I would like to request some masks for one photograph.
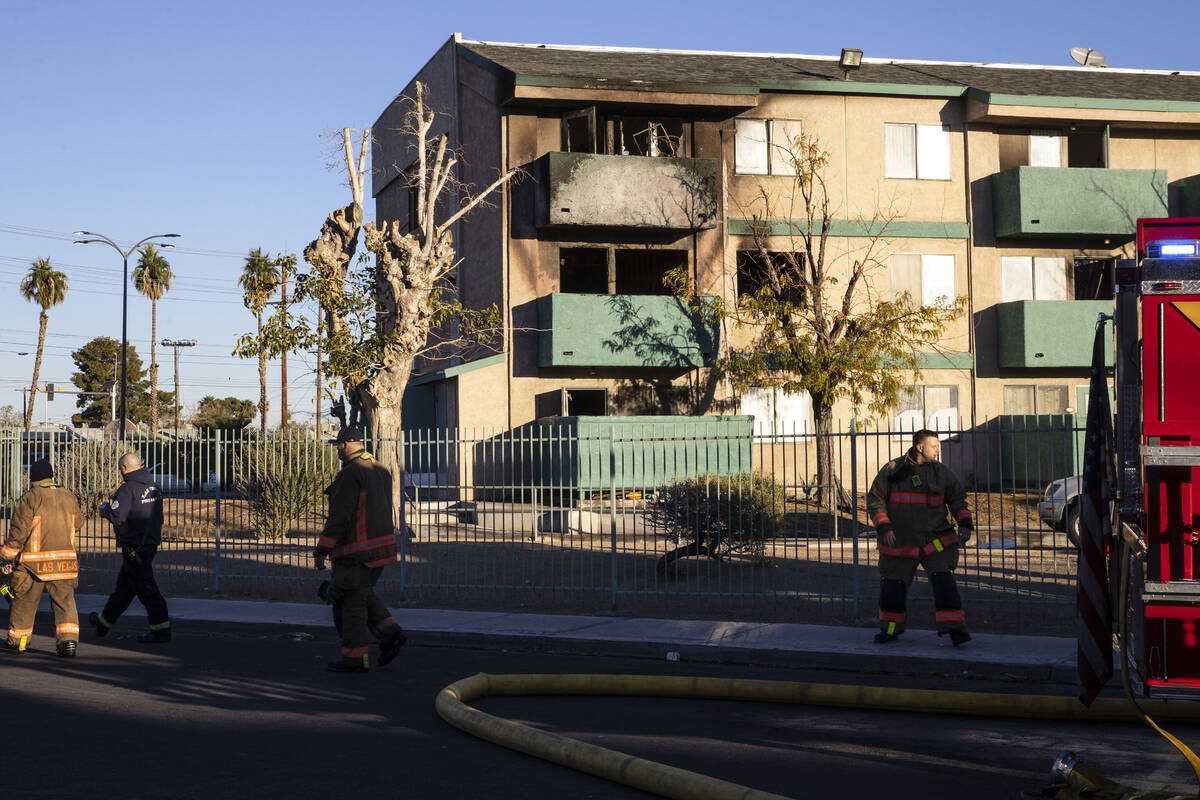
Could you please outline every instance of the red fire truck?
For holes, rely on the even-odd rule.
[[[1116,273],[1116,438],[1118,515],[1125,536],[1138,539],[1133,545],[1141,556],[1132,560],[1129,607],[1116,612],[1129,615],[1131,637],[1125,653],[1136,690],[1146,697],[1200,699],[1200,218],[1139,219],[1137,229],[1137,259],[1118,261]]]

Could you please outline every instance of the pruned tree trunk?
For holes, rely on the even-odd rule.
[[[48,322],[48,315],[44,309],[39,316],[39,333],[29,401],[25,412],[24,429],[27,433],[30,429],[33,414],[41,362],[43,354],[45,334]]]
[[[833,407],[820,403],[814,396],[813,403],[816,414],[816,456],[818,496],[818,507],[828,508],[832,512],[852,509],[852,500],[841,483],[836,464],[833,432]]]

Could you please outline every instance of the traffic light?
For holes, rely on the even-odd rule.
[[[52,382],[48,382],[45,386],[47,401],[54,400],[55,386]]]

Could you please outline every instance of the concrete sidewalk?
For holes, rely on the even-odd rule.
[[[929,630],[910,630],[898,641],[882,646],[871,641],[875,629],[796,624],[656,619],[402,608],[392,610],[395,618],[409,634],[411,643],[587,653],[689,661],[749,663],[767,665],[850,669],[871,672],[963,672],[993,676],[1004,675],[1035,680],[1075,681],[1076,640],[1058,637],[974,634],[971,642],[958,649]],[[333,634],[330,607],[319,604],[180,598],[169,598],[171,616],[184,630],[189,622],[265,625],[294,629],[326,629]],[[140,631],[144,626],[144,613],[136,601],[114,630]],[[87,640],[86,614],[102,609],[105,596],[80,594],[77,601]]]

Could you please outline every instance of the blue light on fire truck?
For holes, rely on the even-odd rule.
[[[1192,258],[1196,257],[1200,248],[1196,242],[1189,242],[1187,243],[1162,243],[1159,249],[1160,257],[1183,257]]]

